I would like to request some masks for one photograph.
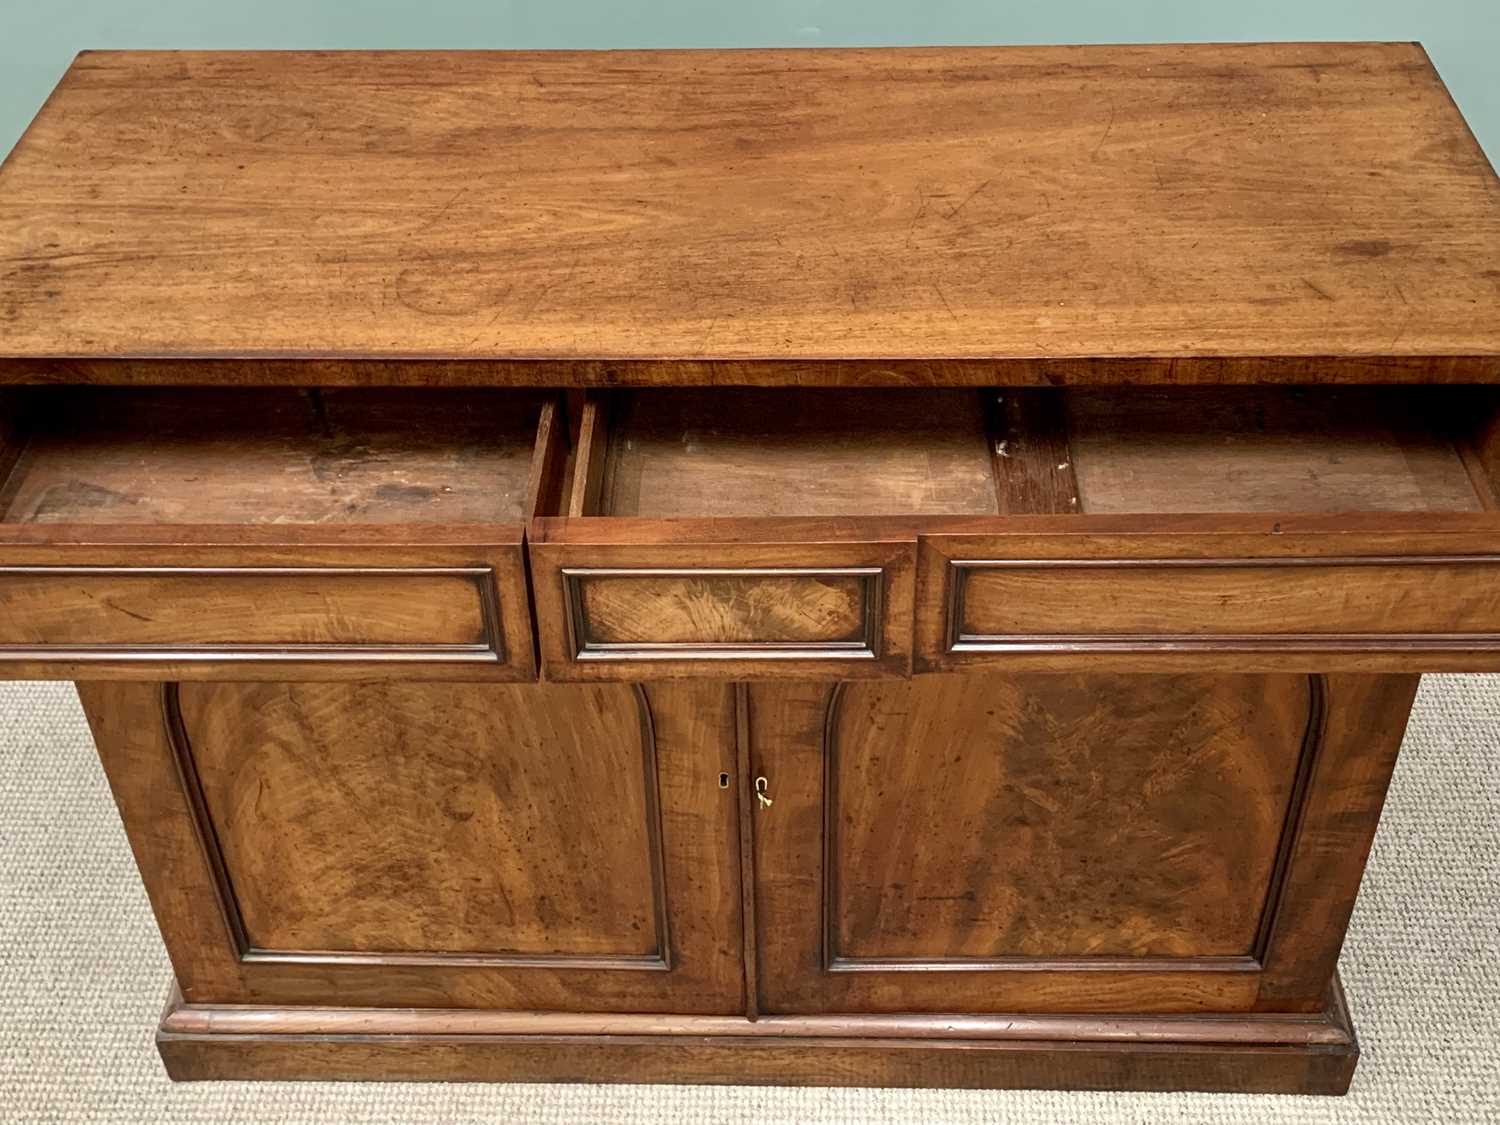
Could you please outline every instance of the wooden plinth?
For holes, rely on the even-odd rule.
[[[773,1016],[751,1021],[738,1017],[187,1005],[174,988],[156,1038],[172,1079],[542,1081],[1112,1090],[1343,1094],[1348,1087],[1360,1053],[1341,988],[1335,979],[1322,1012],[1289,1014],[892,1016]]]

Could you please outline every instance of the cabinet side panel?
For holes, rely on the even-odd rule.
[[[242,995],[244,982],[235,932],[221,901],[217,879],[196,829],[196,814],[180,778],[163,713],[161,683],[80,682],[75,685],[184,999],[208,1002]]]
[[[1257,1006],[1260,1010],[1314,1010],[1334,973],[1420,679],[1418,675],[1348,675],[1328,676],[1325,728],[1301,815],[1290,846],[1280,893],[1267,920],[1267,941]]]

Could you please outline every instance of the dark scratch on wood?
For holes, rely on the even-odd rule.
[[[1388,346],[1393,349],[1404,335],[1413,318],[1412,312],[1408,309],[1400,323]]]
[[[1117,112],[1117,106],[1111,102],[1109,119],[1105,130],[1097,143],[1091,153],[1091,158],[1096,158],[1111,134],[1116,120]]]
[[[136,612],[118,604],[111,599],[104,598],[102,603],[112,610],[144,623],[154,623],[154,618],[147,615]]]
[[[462,196],[469,190],[469,186],[465,185],[456,191],[430,220],[421,227],[417,233],[429,230],[440,222],[448,213]]]
[[[976,187],[957,205],[948,212],[946,217],[950,220],[954,219],[971,201],[988,187],[994,180],[993,176]]]
[[[927,213],[928,198],[925,193],[918,189],[919,205],[908,227],[905,243],[907,247],[911,246],[914,233],[917,225]]]
[[[934,282],[932,288],[942,302],[949,315],[957,323],[958,318],[943,290],[940,283]]]

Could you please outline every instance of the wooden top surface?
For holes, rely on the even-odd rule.
[[[46,361],[208,357],[348,361],[411,359],[596,361],[597,382],[663,361],[748,361],[732,371],[832,360],[831,370],[948,359],[973,376],[974,362],[1086,359],[1153,360],[1175,380],[1212,379],[1225,358],[1329,357],[1373,380],[1384,359],[1443,357],[1446,377],[1500,379],[1500,185],[1421,48],[1413,44],[1280,45],[557,53],[84,53],[74,64],[0,172],[0,378],[99,376],[109,363],[50,368]],[[1236,367],[1286,378],[1292,364]]]

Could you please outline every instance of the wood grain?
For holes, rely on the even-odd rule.
[[[1307,783],[1306,795],[1287,854],[1284,878],[1268,921],[1264,966],[1256,1005],[1261,1011],[1315,1010],[1319,989],[1334,973],[1420,679],[1416,675],[1329,675],[1322,742]]]
[[[754,810],[761,1011],[775,1013],[983,1011],[1067,1012],[1317,1011],[1331,977],[1417,681],[1411,676],[972,676],[825,688],[784,684],[750,685],[752,768],[769,779],[774,805]],[[854,718],[827,723],[836,694],[848,695]],[[1030,760],[1054,763],[1025,781]],[[1105,808],[1090,801],[1114,788]],[[1070,772],[1068,760],[1094,764]]]
[[[422,1009],[405,1011],[361,1008],[274,1009],[248,1006],[186,1005],[177,994],[169,1003],[161,1024],[165,1034],[383,1035],[388,1034],[442,1034],[452,1036],[491,1036],[520,1034],[650,1036],[731,1036],[750,1039],[838,1039],[854,1036],[876,1040],[924,1037],[981,1042],[1021,1041],[1060,1038],[1092,1042],[1220,1043],[1300,1045],[1345,1045],[1348,1037],[1327,1007],[1315,1013],[1131,1015],[1093,1016],[1073,1014],[842,1014],[762,1017],[617,1013],[557,1013]]]
[[[654,738],[626,687],[608,685],[574,691],[514,686],[375,684],[188,684],[179,689],[183,747],[203,794],[209,831],[220,849],[248,953],[261,958],[307,953],[422,956],[525,957],[568,964],[588,960],[666,968],[669,951],[658,876],[661,846]]]
[[[1487,513],[1366,513],[1331,516],[1081,516],[1066,520],[1026,517],[961,525],[931,525],[920,533],[917,638],[919,670],[952,669],[1001,662],[1011,671],[1079,670],[1122,671],[1485,671],[1500,668],[1492,572],[1500,557],[1492,516]]]
[[[86,394],[54,392],[33,394],[24,415],[32,434],[10,488],[5,519],[11,522],[74,523],[368,524],[517,522],[524,519],[543,394],[531,392],[290,391],[262,388],[250,390],[92,391]]]
[[[870,618],[878,618],[879,570],[870,573],[749,571],[742,573],[686,570],[670,574],[584,573],[576,579],[584,650],[591,646],[672,645],[685,646],[744,645],[767,646],[865,645],[871,637]]]
[[[655,517],[980,515],[996,513],[984,417],[977,394],[963,391],[684,389],[617,395],[597,507],[578,514]]]
[[[537,424],[535,445],[527,480],[524,511],[526,519],[564,514],[569,484],[571,445],[567,413],[559,396],[542,402]]]
[[[1257,979],[1252,967],[1200,957],[1197,964],[1170,963],[1159,969],[1122,965],[1118,959],[1068,964],[1050,957],[994,966],[925,966],[924,971],[830,971],[829,942],[824,928],[829,815],[840,816],[838,831],[877,831],[841,819],[847,811],[827,809],[827,724],[832,686],[788,683],[752,683],[749,689],[752,768],[767,779],[773,805],[755,809],[756,887],[761,1012],[770,1013],[883,1012],[1143,1012],[1248,1010],[1254,1003]],[[929,892],[888,872],[880,858],[895,862],[891,848],[882,846],[859,878],[893,888],[889,908],[906,916],[914,909],[942,910],[942,905],[915,901]],[[925,748],[946,741],[939,730],[916,741],[891,738],[891,751],[910,763],[910,774],[920,776],[927,765],[925,787],[941,789],[945,760]],[[940,831],[906,837],[910,846],[933,855],[961,853],[966,845],[952,825],[962,814],[958,812]],[[863,783],[868,792],[845,793],[848,800],[866,803],[887,801],[887,812],[899,806],[902,797],[895,779],[869,773]],[[981,867],[967,871],[970,883],[957,893],[980,896],[993,887]],[[943,693],[939,680],[914,679],[912,691]],[[886,833],[901,835],[905,809],[881,826]],[[964,705],[964,714],[986,709],[983,694]],[[1067,817],[1068,793],[1058,790],[1059,815]],[[965,877],[959,873],[943,875],[945,885]],[[963,900],[947,905],[950,911],[963,911]],[[1167,737],[1170,727],[1155,728],[1158,737]],[[891,683],[902,694],[908,685]]]
[[[1060,395],[1057,391],[1009,390],[984,395],[990,419],[990,443],[998,505],[1001,514],[1076,514],[1082,510],[1071,439]]]
[[[1342,1095],[1348,1091],[1359,1052],[1353,1047],[1117,1045],[1095,1049],[1045,1042],[996,1045],[914,1039],[893,1043],[848,1039],[832,1044],[774,1040],[745,1043],[729,1039],[576,1038],[528,1037],[460,1040],[414,1037],[206,1038],[164,1035],[157,1039],[169,1076],[177,1080],[565,1082],[912,1088],[1196,1091],[1269,1094]]]
[[[388,678],[399,665],[417,679],[447,671],[457,678],[534,679],[536,668],[523,551],[523,522],[539,504],[555,505],[566,470],[565,438],[553,436],[551,395],[535,391],[432,392],[247,389],[136,390],[47,388],[8,395],[4,403],[11,441],[0,449],[0,655],[8,674],[34,676],[209,677]]]
[[[1421,48],[1413,44],[1271,44],[854,50],[561,53],[89,53],[80,56],[0,172],[1,315],[7,378],[133,378],[108,364],[127,358],[150,379],[172,378],[161,364],[225,356],[232,366],[193,368],[198,379],[260,378],[288,358],[330,363],[331,378],[439,378],[418,368],[366,373],[361,362],[418,358],[506,360],[536,368],[461,370],[458,378],[551,381],[559,364],[594,361],[599,383],[621,362],[625,379],[699,380],[672,361],[733,361],[738,379],[774,378],[777,363],[830,364],[816,378],[897,377],[885,365],[913,361],[918,378],[1090,378],[1101,361],[1153,379],[1294,377],[1306,381],[1310,357],[1329,357],[1331,378],[1424,377],[1430,356],[1447,378],[1500,379],[1500,187]]]
[[[754,826],[753,810],[760,799],[754,795],[761,783],[753,767],[749,687],[745,682],[735,683],[733,690],[736,730],[736,769],[733,775],[721,775],[720,783],[725,789],[732,780],[736,792],[740,850],[739,855],[739,879],[741,887],[741,932],[744,974],[744,1017],[751,1022],[760,1018],[760,951],[758,945],[759,927],[757,919]]]
[[[1033,564],[964,567],[958,646],[1042,637],[1150,637],[1237,636],[1267,639],[1306,637],[1316,646],[1318,636],[1388,638],[1391,645],[1404,636],[1472,637],[1474,647],[1488,647],[1500,633],[1500,561],[1500,556],[1360,557],[1297,560],[1212,560],[1201,566],[1188,559],[1122,560],[1120,565],[1069,565],[1065,561],[1035,560]]]
[[[222,829],[227,883],[248,908],[239,934],[178,757],[161,684],[84,683],[79,692],[184,995],[189,1001],[278,1006],[341,1003],[367,1007],[706,1013],[742,1012],[737,825],[733,796],[718,787],[718,773],[735,769],[733,700],[728,685],[658,685],[645,690],[655,743],[669,970],[617,955],[640,938],[641,888],[607,883],[605,873],[637,882],[642,828],[577,798],[604,785],[614,806],[641,809],[640,698],[630,686],[521,686],[519,695],[485,686],[417,685],[354,687],[208,685],[182,689],[189,746],[204,757],[203,793],[215,833]],[[260,955],[242,939],[257,935],[289,941],[317,940],[349,955]],[[556,922],[558,935],[609,954],[549,959],[547,927]],[[583,900],[619,906],[624,917],[588,920]],[[501,954],[507,941],[534,951],[503,956],[463,956],[481,942]],[[574,847],[607,835],[628,851]],[[246,746],[243,731],[264,732],[271,742]],[[282,809],[267,808],[277,793],[287,800]],[[513,892],[507,923],[501,894]],[[288,871],[309,882],[287,886]],[[246,714],[260,701],[268,714]]]
[[[528,545],[544,676],[557,681],[692,677],[726,679],[803,677],[818,680],[909,675],[915,531],[898,521],[834,520],[569,518],[532,521]]]
[[[437,525],[244,526],[78,525],[0,525],[0,670],[13,677],[83,679],[433,679],[534,680],[537,672],[520,525],[450,528]]]
[[[488,573],[313,569],[303,571],[117,570],[61,567],[0,571],[0,657],[9,649],[133,649],[146,655],[150,648],[218,650],[227,659],[236,648],[275,650],[284,658],[342,648],[390,649],[413,646],[484,651],[497,641],[486,624],[483,600]],[[489,652],[488,660],[503,659],[503,653]]]
[[[1167,677],[1141,683],[1129,677],[979,675],[921,678],[901,683],[847,685],[833,705],[828,736],[827,955],[836,969],[961,968],[964,961],[1106,959],[1137,962],[1143,972],[1159,958],[1257,957],[1256,941],[1311,715],[1307,677]]]
[[[178,1080],[237,1078],[518,1080],[542,1078],[591,1081],[920,1086],[1210,1090],[1337,1094],[1347,1089],[1359,1052],[1341,990],[1335,984],[1321,1013],[1300,1019],[1256,1016],[1109,1017],[1106,1021],[1077,1016],[738,1018],[519,1014],[327,1009],[320,1012],[187,1006],[173,996],[156,1039],[170,1076]]]
[[[83,384],[114,387],[228,385],[367,388],[391,386],[438,389],[546,386],[574,391],[602,388],[664,388],[686,386],[803,388],[808,386],[890,388],[993,387],[1052,388],[1076,386],[1223,385],[1250,383],[1294,386],[1370,384],[1467,386],[1500,381],[1492,358],[1468,356],[1208,356],[1139,359],[1101,358],[1006,360],[629,360],[345,359],[261,357],[11,359],[0,353],[0,384]]]
[[[1500,365],[1500,185],[1421,48],[1411,43],[793,51],[96,53],[81,54],[0,173],[0,385],[0,417],[0,675],[79,677],[81,698],[179,982],[158,1039],[173,1077],[569,1079],[1343,1092],[1359,1055],[1334,969],[1421,670],[1500,670],[1500,399]]]
[[[1464,404],[1463,412],[1447,420],[1447,429],[1469,473],[1473,486],[1482,506],[1489,511],[1500,510],[1500,399],[1493,394],[1491,388],[1472,388]]]
[[[555,514],[574,517],[599,514],[606,462],[609,454],[613,403],[605,394],[587,391],[582,397],[582,402],[572,484],[566,510]]]
[[[1386,388],[1292,389],[1259,387],[1092,390],[1067,391],[1062,395],[1078,484],[1079,510],[1092,513],[1478,511],[1482,506],[1456,447],[1433,420],[1441,417],[1450,428],[1455,415],[1472,409],[1470,401],[1455,391],[1433,388],[1391,390]]]

